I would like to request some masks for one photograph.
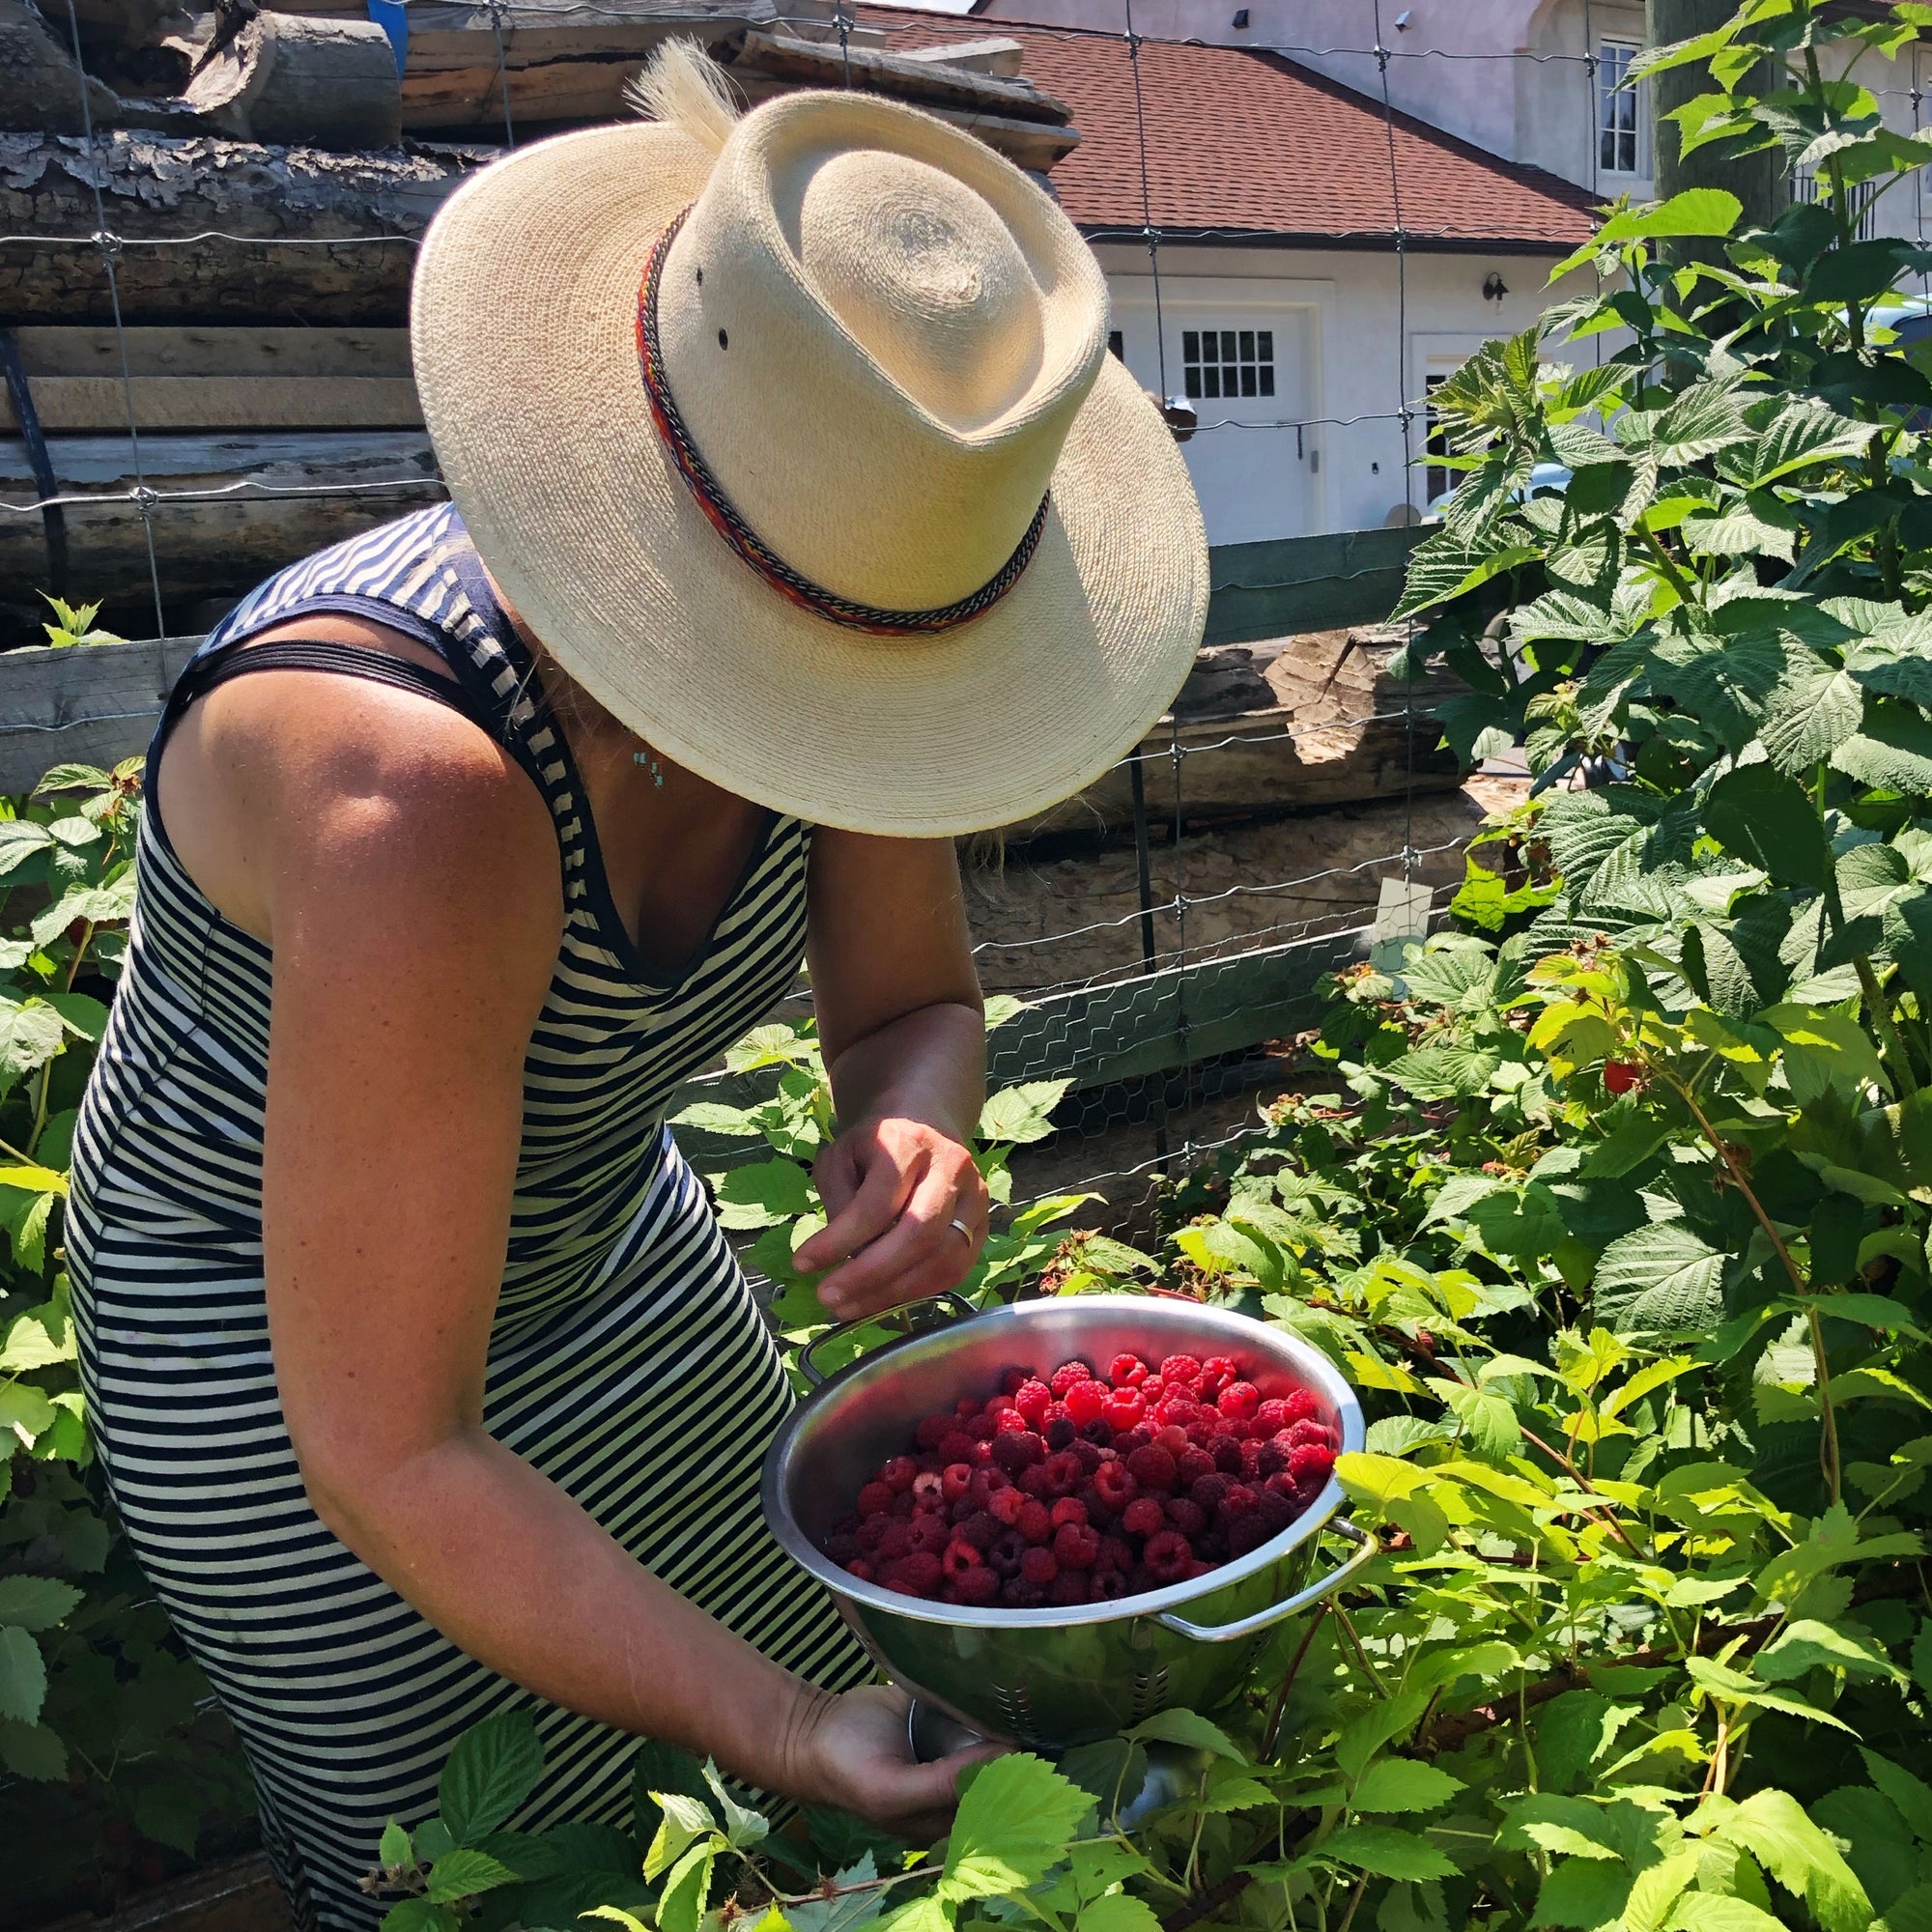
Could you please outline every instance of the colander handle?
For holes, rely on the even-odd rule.
[[[938,1294],[922,1297],[854,1321],[839,1324],[818,1335],[800,1351],[799,1366],[807,1380],[815,1386],[825,1380],[825,1372],[818,1367],[815,1357],[820,1350],[856,1330],[895,1319],[900,1320],[906,1333],[915,1332],[915,1326],[942,1325],[931,1321],[916,1325],[910,1319],[914,1310],[937,1306],[948,1311],[948,1320],[967,1320],[980,1312],[970,1300],[955,1292],[948,1291]]]
[[[1379,1540],[1346,1518],[1334,1518],[1323,1527],[1356,1544],[1356,1548],[1342,1564],[1284,1601],[1233,1623],[1214,1625],[1198,1624],[1172,1612],[1159,1612],[1155,1620],[1168,1629],[1198,1642],[1226,1642],[1248,1636],[1291,1616],[1342,1585],[1379,1553]]]

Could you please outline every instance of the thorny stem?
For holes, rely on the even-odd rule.
[[[781,1907],[804,1905],[822,1902],[845,1895],[865,1893],[885,1889],[912,1878],[932,1876],[932,1867],[922,1866],[904,1871],[891,1873],[869,1880],[845,1885],[830,1884],[800,1894],[792,1895],[774,1893],[774,1901]]]
[[[1347,1909],[1337,1928],[1337,1932],[1348,1932],[1354,1918],[1368,1883],[1369,1874],[1365,1871],[1358,1879],[1349,1900]]]
[[[1806,1321],[1814,1357],[1821,1418],[1820,1463],[1831,1500],[1834,1505],[1841,1500],[1840,1448],[1827,1355],[1819,1309],[1815,1302],[1806,1308]]]
[[[1861,952],[1854,955],[1853,960],[1867,1006],[1886,1047],[1886,1057],[1900,1087],[1901,1098],[1918,1092],[1919,1085],[1912,1060],[1868,956]]]
[[[1686,604],[1694,603],[1694,586],[1684,575],[1658,538],[1640,520],[1634,527],[1633,533],[1638,537],[1649,552],[1661,572]]]
[[[1259,1752],[1261,1759],[1272,1760],[1276,1747],[1287,1701],[1305,1658],[1331,1606],[1325,1600],[1319,1607],[1295,1652],[1272,1703]]]

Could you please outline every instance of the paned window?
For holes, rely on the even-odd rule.
[[[1428,461],[1425,472],[1425,504],[1430,503],[1454,487],[1463,473],[1438,461]],[[1442,459],[1451,455],[1446,426],[1432,404],[1426,409],[1426,456],[1431,459]],[[1426,379],[1426,390],[1432,394],[1448,378],[1445,373],[1429,375]]]
[[[1816,203],[1822,199],[1818,170],[1813,166],[1798,166],[1792,171],[1791,184],[1794,198],[1800,202]],[[1856,225],[1856,239],[1861,241],[1874,240],[1878,232],[1878,215],[1877,197],[1873,197],[1862,208]],[[1896,222],[1905,213],[1902,203],[1894,203],[1893,208],[1886,212]],[[1861,191],[1855,185],[1853,191],[1855,197]],[[1892,233],[1902,232],[1898,227],[1893,227]]]
[[[1638,49],[1635,43],[1604,39],[1598,47],[1599,166],[1602,173],[1634,175],[1639,173],[1639,99],[1637,91],[1628,84],[1631,67]]]
[[[1273,396],[1275,392],[1274,338],[1272,329],[1185,329],[1182,335],[1184,392],[1189,400]]]

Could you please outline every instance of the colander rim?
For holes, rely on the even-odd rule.
[[[1342,1453],[1363,1449],[1367,1428],[1355,1392],[1325,1354],[1299,1336],[1238,1311],[1133,1294],[1085,1294],[1002,1303],[962,1321],[895,1338],[833,1374],[798,1401],[780,1426],[764,1459],[760,1499],[767,1525],[783,1549],[836,1597],[914,1621],[965,1629],[1048,1630],[1122,1621],[1177,1610],[1244,1580],[1321,1534],[1347,1499],[1333,1476],[1295,1522],[1267,1542],[1197,1577],[1156,1591],[1090,1604],[1023,1610],[973,1606],[917,1598],[853,1577],[824,1553],[799,1526],[783,1497],[783,1477],[790,1447],[810,1417],[841,1388],[907,1350],[937,1347],[982,1322],[1023,1323],[1031,1313],[1065,1312],[1069,1301],[1083,1311],[1118,1310],[1166,1321],[1184,1309],[1188,1320],[1225,1334],[1235,1346],[1258,1329],[1267,1336],[1269,1349],[1287,1354],[1294,1371],[1331,1402],[1342,1433]]]

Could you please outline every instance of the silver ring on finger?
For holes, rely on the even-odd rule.
[[[950,1226],[965,1238],[970,1249],[977,1245],[977,1238],[971,1227],[962,1219],[955,1216],[951,1219]]]

